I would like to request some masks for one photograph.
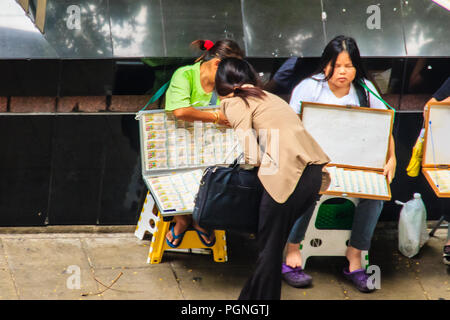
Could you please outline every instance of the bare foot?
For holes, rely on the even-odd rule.
[[[299,247],[300,244],[288,243],[287,245],[286,260],[285,264],[289,266],[292,268],[301,267],[302,265],[302,259]]]
[[[182,216],[178,216],[174,218],[175,222],[174,228],[174,232],[175,236],[178,236],[187,230],[187,229],[192,222],[192,220],[190,216],[184,215]],[[178,245],[181,240],[182,239],[174,239],[171,231],[169,229],[169,231],[166,235],[166,237],[170,243],[175,246]]]
[[[210,244],[215,240],[215,235],[214,231],[209,232],[205,229],[201,227],[194,221],[193,223],[193,227],[197,230],[201,232],[200,236],[201,236],[205,243],[209,245]],[[209,238],[208,236],[209,234]]]

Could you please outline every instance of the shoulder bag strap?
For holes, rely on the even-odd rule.
[[[396,110],[392,107],[383,99],[375,93],[369,88],[368,87],[364,82],[365,81],[361,81],[360,84],[371,93],[377,98],[381,101],[389,108],[394,111],[394,122],[395,120],[395,114]],[[371,97],[368,97],[368,101],[370,98]]]
[[[149,100],[143,108],[137,112],[137,114],[135,118],[137,120],[139,120],[140,116],[140,113],[145,110],[148,106],[156,101],[164,94],[168,87],[170,83],[170,81],[169,81],[164,84],[164,85],[160,87],[157,91]]]
[[[367,90],[371,93],[377,98],[381,101],[389,108],[395,112],[396,110],[392,107],[383,99],[371,90],[364,82],[365,81],[361,81],[360,84]],[[369,100],[369,97],[368,98]]]
[[[218,96],[216,91],[214,88],[211,99],[209,103],[210,106],[215,106],[217,103]]]

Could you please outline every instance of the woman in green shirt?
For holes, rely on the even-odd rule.
[[[196,121],[209,122],[224,125],[229,125],[228,121],[223,113],[219,111],[213,112],[206,112],[195,108],[209,105],[212,98],[215,85],[215,77],[218,66],[221,60],[228,57],[243,58],[244,54],[237,43],[231,40],[225,40],[220,40],[215,43],[209,40],[196,40],[190,45],[206,52],[196,59],[194,64],[181,67],[174,72],[168,89],[165,98],[165,110],[173,112],[173,115],[178,119],[192,122]],[[174,248],[178,247],[182,240],[185,232],[192,223],[192,219],[191,215],[183,215],[174,217],[175,224],[166,235],[166,241],[168,245]],[[195,224],[194,227],[197,232],[202,243],[207,246],[213,246],[215,242],[214,236]],[[216,104],[219,105],[218,98]]]

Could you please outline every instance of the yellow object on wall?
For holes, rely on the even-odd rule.
[[[409,177],[417,177],[419,174],[421,166],[423,155],[423,151],[424,131],[423,128],[413,148],[411,158],[406,170]]]

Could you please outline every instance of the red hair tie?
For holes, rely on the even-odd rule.
[[[204,45],[203,45],[206,50],[209,51],[214,45],[214,43],[212,41],[208,40],[204,40]]]

